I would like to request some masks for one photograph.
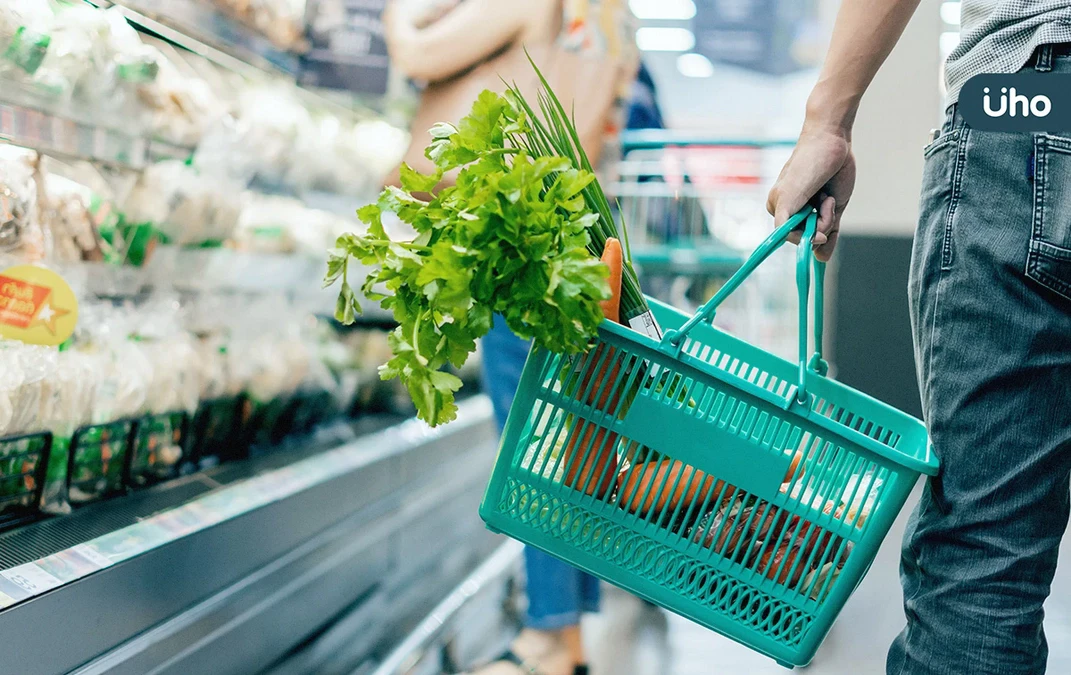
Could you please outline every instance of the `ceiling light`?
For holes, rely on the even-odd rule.
[[[636,37],[638,48],[644,51],[654,51],[685,52],[691,50],[695,45],[695,36],[691,31],[683,28],[651,27],[642,27],[637,30]]]
[[[629,0],[629,6],[636,17],[642,20],[690,20],[696,15],[696,6],[693,0]]]
[[[687,53],[680,55],[677,59],[677,66],[678,70],[683,76],[693,78],[707,78],[713,76],[714,72],[714,67],[710,60],[701,54],[695,53]]]

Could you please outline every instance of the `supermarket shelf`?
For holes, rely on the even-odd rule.
[[[55,266],[73,287],[83,290],[89,295],[103,298],[137,299],[155,289],[190,294],[206,293],[223,294],[285,294],[291,297],[310,313],[333,317],[338,287],[322,288],[324,260],[299,254],[272,254],[221,248],[184,248],[172,246],[159,246],[147,267],[116,266],[98,262],[81,262]],[[370,301],[362,300],[363,312],[360,322],[388,326],[394,325],[392,315]],[[353,274],[356,279],[361,272],[355,269]]]
[[[379,116],[371,110],[350,102],[344,104],[296,84],[300,66],[300,55],[278,49],[266,38],[253,29],[199,0],[84,0],[95,6],[103,8],[118,6],[128,21],[140,30],[149,32],[179,47],[204,58],[225,69],[251,79],[260,79],[266,76],[282,77],[294,86],[299,95],[308,105],[328,110],[345,117],[360,117]]]
[[[385,631],[373,640],[378,646],[416,622],[500,542],[482,527],[476,512],[495,435],[488,400],[480,396],[462,403],[458,421],[435,431],[412,419],[331,447],[298,447],[291,452],[233,464],[79,510],[73,515],[22,528],[0,537],[0,590],[18,603],[0,611],[0,631],[7,640],[4,670],[26,674],[62,672],[119,673],[258,672],[287,659],[291,651],[354,610],[379,602],[376,625]],[[36,562],[13,564],[29,555],[39,556]]]
[[[151,32],[176,45],[201,56],[233,72],[248,74],[250,69],[296,77],[299,61],[297,55],[277,49],[266,37],[205,3],[194,0],[89,0],[93,4],[100,7],[118,6],[131,24]]]
[[[84,159],[122,168],[142,169],[148,161],[149,143],[144,137],[79,119],[73,116],[50,111],[46,105],[38,105],[12,100],[15,89],[15,85],[5,85],[4,90],[0,95],[0,140],[65,158]]]
[[[153,139],[149,141],[148,152],[149,158],[153,161],[174,160],[185,161],[191,157],[195,151],[195,147],[180,145],[165,141]]]

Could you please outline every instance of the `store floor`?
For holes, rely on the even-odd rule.
[[[584,627],[596,675],[781,675],[788,672],[769,659],[758,655],[685,619],[649,607],[622,591],[606,587],[602,613],[591,617]],[[904,619],[898,575],[899,546],[908,510],[904,510],[882,548],[868,577],[853,596],[812,664],[801,672],[818,675],[878,675],[884,672],[884,659],[889,644],[903,626]],[[1071,537],[1065,537],[1061,558],[1064,563],[1056,578],[1046,610],[1046,630],[1050,651],[1048,673],[1071,673]]]

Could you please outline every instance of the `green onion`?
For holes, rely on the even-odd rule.
[[[523,148],[534,157],[556,156],[566,158],[577,168],[594,173],[591,163],[581,144],[575,125],[575,116],[568,113],[529,54],[529,60],[541,83],[541,89],[537,93],[538,112],[526,99],[515,83],[507,85],[511,98],[527,115],[531,130],[522,134],[509,134],[509,140],[514,146]],[[618,224],[613,217],[610,203],[597,179],[584,189],[582,194],[589,209],[600,217],[592,227],[589,249],[595,256],[601,256],[606,240],[611,237],[620,239],[624,252],[624,263],[621,294],[621,316],[624,323],[651,310],[641,290],[638,278],[632,264],[626,226]]]

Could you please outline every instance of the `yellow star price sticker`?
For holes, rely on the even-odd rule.
[[[30,344],[47,345],[59,345],[68,339],[74,331],[78,312],[76,297],[67,282],[57,273],[48,269],[31,265],[19,265],[0,272],[0,336]]]

